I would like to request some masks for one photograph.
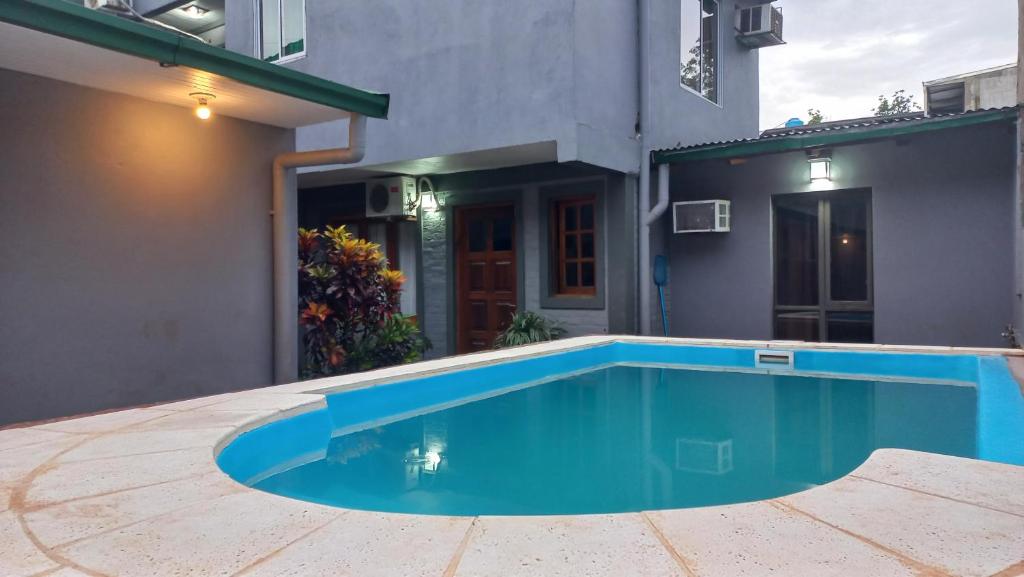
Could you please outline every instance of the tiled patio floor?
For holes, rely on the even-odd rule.
[[[880,450],[849,476],[831,484],[774,500],[720,507],[610,515],[551,517],[444,517],[389,514],[338,509],[267,494],[237,484],[216,468],[214,453],[236,430],[323,404],[323,395],[303,392],[309,383],[225,395],[0,431],[0,576],[280,576],[496,576],[503,575],[628,576],[836,575],[999,576],[1024,575],[1024,468],[901,450]]]

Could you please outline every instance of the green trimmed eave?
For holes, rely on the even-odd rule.
[[[1017,119],[1018,111],[1015,107],[991,111],[969,113],[920,121],[907,121],[860,129],[838,130],[798,135],[773,137],[755,140],[695,147],[686,149],[656,151],[652,152],[652,163],[657,164],[669,164],[714,159],[740,158],[823,147],[853,144],[922,133]]]
[[[200,41],[61,0],[0,0],[0,21],[146,59],[165,65],[178,65],[205,71],[260,89],[375,118],[387,118],[390,95],[364,91],[206,44]]]

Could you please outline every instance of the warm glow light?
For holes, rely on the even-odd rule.
[[[841,238],[841,244],[846,245],[848,245],[850,241],[849,242],[849,237],[845,235],[844,234]]]
[[[195,98],[197,105],[195,109],[195,113],[198,118],[202,120],[207,120],[212,116],[212,112],[209,106],[209,101],[215,98],[214,94],[203,92],[195,92],[190,94],[191,97]]]

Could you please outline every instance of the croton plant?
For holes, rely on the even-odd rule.
[[[399,299],[404,278],[400,271],[389,269],[378,245],[355,237],[344,226],[328,227],[324,231],[299,229],[299,320],[303,330],[304,357],[302,371],[303,378],[313,378],[369,369],[419,360],[430,345],[413,320],[399,313]]]

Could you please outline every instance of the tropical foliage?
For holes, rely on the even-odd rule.
[[[502,348],[555,340],[565,335],[566,331],[556,323],[536,313],[529,311],[515,313],[506,330],[498,336],[495,342],[495,348]]]
[[[399,299],[404,278],[399,271],[389,270],[378,245],[355,237],[343,227],[327,227],[325,231],[299,229],[299,322],[303,328],[304,360],[301,374],[306,379],[374,368],[418,360],[430,344],[419,331],[414,321],[399,314]]]
[[[912,95],[907,95],[905,90],[900,89],[894,92],[891,98],[881,95],[878,98],[878,106],[873,111],[874,116],[892,116],[906,114],[921,110],[920,106],[916,103]]]

